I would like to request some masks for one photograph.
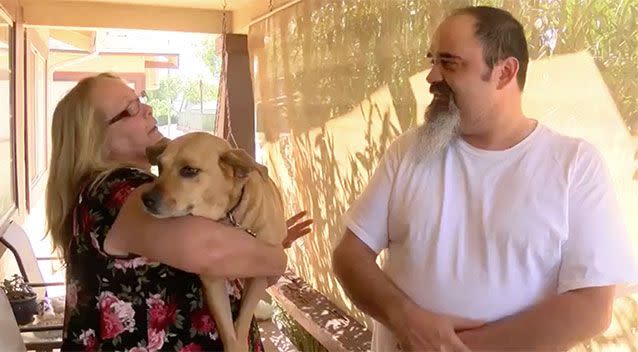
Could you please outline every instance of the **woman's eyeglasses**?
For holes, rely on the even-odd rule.
[[[111,125],[127,117],[136,116],[140,112],[141,106],[144,102],[145,98],[146,97],[142,96],[134,100],[127,106],[125,110],[124,110],[114,117],[108,121],[108,125]]]

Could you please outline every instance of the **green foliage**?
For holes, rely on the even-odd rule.
[[[221,57],[216,52],[216,43],[217,37],[209,36],[204,42],[202,46],[202,50],[201,54],[204,61],[213,75],[216,80],[218,80],[221,69]]]
[[[155,98],[160,100],[169,101],[175,101],[183,90],[185,85],[183,79],[177,76],[169,76],[161,81],[160,82],[160,86],[157,90],[150,92],[149,98]]]
[[[566,54],[586,50],[593,56],[604,80],[608,87],[626,124],[637,133],[638,123],[638,82],[635,78],[638,74],[638,1],[592,0],[525,1],[516,4],[504,0],[495,2],[510,11],[521,20],[530,43],[530,56],[534,59],[555,55]],[[555,48],[550,44],[555,40]]]
[[[281,331],[286,335],[290,341],[299,351],[310,352],[326,352],[327,350],[309,333],[296,321],[290,316],[286,312],[279,304],[273,302],[274,309],[273,316],[273,320]]]
[[[20,275],[15,274],[9,279],[4,279],[2,287],[9,300],[20,300],[36,296],[36,294],[28,283],[27,284]]]
[[[429,64],[426,56],[432,34],[439,23],[452,9],[469,5],[491,5],[508,9],[523,25],[527,35],[532,60],[586,50],[593,56],[627,126],[638,125],[638,48],[638,1],[594,0],[450,0],[398,1],[370,0],[326,1],[312,0],[305,6],[309,11],[285,11],[251,28],[253,35],[267,38],[263,52],[259,54],[260,85],[278,97],[288,97],[278,112],[263,110],[268,116],[281,115],[297,130],[320,126],[331,118],[344,114],[385,84],[390,89],[402,130],[416,123],[415,101],[409,81],[410,76],[427,69]]]
[[[180,77],[174,76],[168,76],[167,78],[160,81],[159,88],[155,90],[147,90],[147,102],[153,109],[154,115],[160,126],[168,123],[169,116],[172,121],[176,120],[178,112],[173,109],[173,104],[178,101],[184,89],[185,83]]]
[[[169,76],[161,80],[158,89],[147,91],[147,102],[153,109],[154,115],[158,122],[158,125],[166,125],[169,121],[169,117],[172,123],[176,123],[179,113],[189,104],[199,104],[200,102],[217,101],[219,74],[221,67],[221,61],[215,50],[215,37],[210,36],[202,42],[201,48],[199,53],[209,68],[212,77],[206,77],[186,79],[176,75]],[[212,128],[213,122],[207,120],[202,123]]]
[[[198,80],[191,80],[186,82],[184,92],[186,101],[190,103],[199,103],[200,101],[204,102],[214,100],[217,98],[218,86],[210,83],[210,81]]]

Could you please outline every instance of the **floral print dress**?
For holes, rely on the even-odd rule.
[[[119,257],[106,254],[103,248],[105,236],[129,194],[137,187],[153,180],[153,176],[140,170],[122,167],[112,172],[98,184],[90,189],[86,187],[81,193],[75,210],[74,239],[70,245],[67,263],[67,289],[62,351],[92,351],[111,350],[131,352],[173,351],[184,352],[207,351],[223,351],[223,345],[218,335],[215,323],[203,298],[202,285],[197,275],[185,272],[163,264],[152,262],[141,256]],[[238,280],[227,282],[233,316],[237,317],[240,305],[241,286]],[[250,336],[251,350],[257,352],[263,351],[257,326],[253,319]]]

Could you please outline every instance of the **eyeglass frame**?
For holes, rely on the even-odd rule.
[[[107,125],[109,126],[125,118],[134,116],[140,113],[142,103],[145,104],[146,96],[145,92],[141,92],[143,93],[134,100],[129,103],[125,109],[115,116],[109,120],[108,119]]]

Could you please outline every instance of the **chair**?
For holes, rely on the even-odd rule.
[[[53,257],[36,257],[27,234],[21,226],[12,221],[5,232],[0,235],[0,243],[12,253],[17,263],[21,275],[26,283],[33,287],[39,297],[49,297],[46,288],[52,286],[64,286],[65,282],[45,282],[38,266],[39,261],[59,260],[59,258]],[[22,333],[22,340],[28,350],[45,351],[50,351],[60,347],[62,343],[61,336],[63,325],[51,325],[49,326],[21,326],[18,331]],[[60,338],[52,339],[40,339],[31,333],[42,331],[60,331]],[[9,305],[9,311],[13,314]]]
[[[0,347],[1,345],[5,351],[28,351],[24,343],[18,326],[13,314],[13,312],[7,297],[4,291],[0,289]]]
[[[40,271],[38,263],[42,261],[60,260],[60,258],[54,257],[36,257],[27,234],[22,227],[13,221],[11,221],[6,231],[0,235],[0,243],[9,249],[14,256],[23,279],[27,282],[35,289],[39,296],[47,296],[46,287],[53,286],[64,286],[65,282],[45,282]]]

